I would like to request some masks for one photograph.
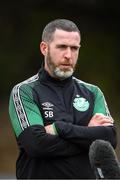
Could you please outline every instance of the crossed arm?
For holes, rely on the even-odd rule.
[[[113,119],[109,117],[104,115],[105,114],[100,113],[96,113],[91,119],[88,125],[88,127],[103,126],[113,126]],[[55,131],[53,127],[53,124],[51,124],[46,126],[45,127],[46,131],[48,134],[52,134],[55,135]]]
[[[88,126],[80,126],[70,123],[59,121],[45,127],[47,133],[50,134],[55,134],[54,127],[54,125],[59,136],[68,141],[76,144],[82,148],[84,148],[88,149],[90,145],[93,141],[97,139],[101,139],[106,140],[110,142],[115,149],[116,145],[116,132],[115,127],[113,123],[113,119],[100,113],[96,113],[91,119],[89,122]]]

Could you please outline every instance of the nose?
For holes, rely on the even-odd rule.
[[[72,54],[71,49],[69,46],[66,50],[64,55],[66,59],[71,59]]]

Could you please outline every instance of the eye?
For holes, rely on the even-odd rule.
[[[66,49],[68,47],[66,45],[60,44],[62,45],[57,45],[57,48],[62,49]]]
[[[74,51],[76,51],[80,48],[77,46],[71,46],[71,49]]]

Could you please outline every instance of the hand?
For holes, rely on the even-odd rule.
[[[55,132],[52,124],[45,126],[46,133],[53,135],[55,135]]]
[[[113,126],[113,121],[110,117],[103,115],[105,114],[100,113],[96,113],[91,119],[88,125],[89,127],[94,126]]]

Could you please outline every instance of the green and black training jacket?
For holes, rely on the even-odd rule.
[[[104,96],[100,89],[97,86],[86,83],[74,77],[73,76],[61,81],[53,78],[42,68],[36,75],[23,82],[16,85],[12,90],[10,98],[9,111],[11,121],[19,149],[19,156],[16,163],[16,175],[18,179],[81,179],[90,179],[94,178],[94,174],[90,166],[88,154],[90,144],[97,139],[101,139],[109,141],[115,149],[117,143],[115,126],[106,126],[88,127],[88,124],[93,115],[97,113],[102,113],[110,117],[110,115]],[[44,126],[52,124],[56,135],[47,134]]]

